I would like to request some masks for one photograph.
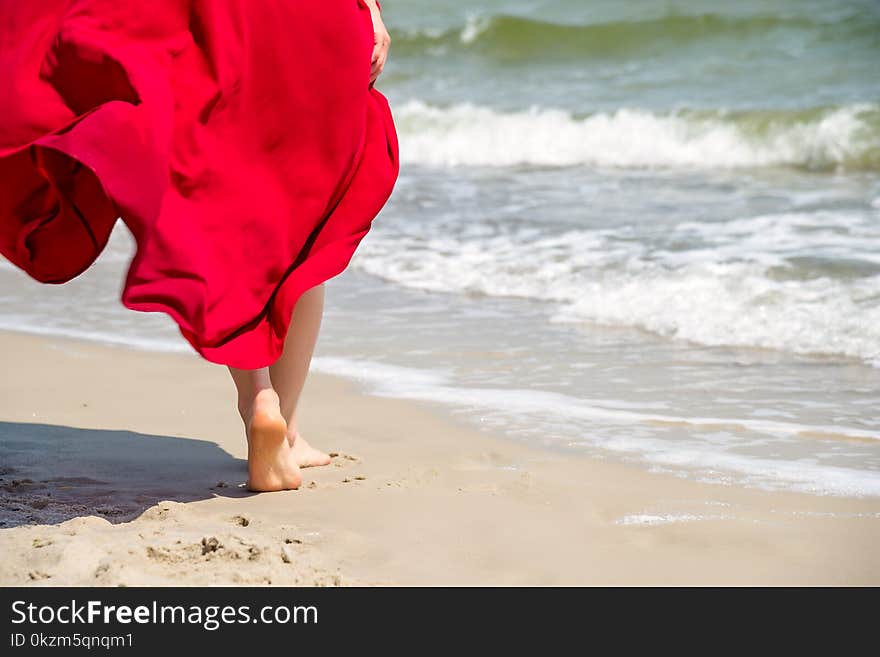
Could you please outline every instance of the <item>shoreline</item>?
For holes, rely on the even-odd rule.
[[[462,585],[674,584],[880,584],[880,499],[836,497],[697,482],[628,465],[533,447],[466,425],[421,402],[368,395],[357,381],[312,371],[301,399],[301,430],[313,444],[338,455],[329,467],[306,469],[300,491],[253,495],[238,487],[246,478],[244,430],[235,410],[234,391],[225,368],[189,355],[0,330],[7,372],[0,395],[0,486],[3,520],[13,524],[30,517],[44,523],[0,528],[0,544],[6,557],[0,568],[0,585],[339,584]]]

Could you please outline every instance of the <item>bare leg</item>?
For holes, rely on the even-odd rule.
[[[287,437],[299,467],[321,466],[330,463],[329,455],[310,446],[298,431],[297,420],[297,407],[306,379],[320,329],[323,312],[325,290],[323,283],[306,291],[298,300],[292,314],[289,331],[286,337],[282,355],[268,368],[272,384],[280,397],[281,412],[287,424]]]
[[[279,397],[272,387],[268,368],[245,370],[229,367],[230,372],[238,390],[238,409],[244,423],[248,444],[248,489],[259,492],[297,489],[302,481],[300,471],[287,437],[287,425],[281,412]]]

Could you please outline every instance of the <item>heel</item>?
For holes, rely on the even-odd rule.
[[[276,448],[280,445],[282,441],[286,441],[287,426],[283,417],[275,415],[271,415],[263,411],[256,411],[251,422],[249,434],[249,440],[254,444],[253,446],[259,449],[271,449]]]
[[[287,424],[283,417],[277,414],[256,411],[251,421],[248,436],[248,477],[247,488],[254,492],[269,492],[298,489],[302,481],[301,473],[293,458],[287,439]]]

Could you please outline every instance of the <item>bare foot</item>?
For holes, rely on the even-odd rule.
[[[294,431],[292,437],[288,434],[288,441],[291,447],[294,457],[298,465],[302,468],[328,465],[331,461],[331,457],[326,453],[319,450],[311,446],[301,435],[298,431]]]
[[[287,439],[287,426],[280,409],[280,400],[274,390],[268,389],[258,392],[253,404],[252,410],[244,415],[248,441],[248,489],[257,492],[265,492],[296,489],[301,485],[302,479],[294,452]]]

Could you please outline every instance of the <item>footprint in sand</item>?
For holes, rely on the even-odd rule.
[[[223,547],[222,545],[216,537],[212,536],[213,537],[203,537],[201,542],[202,548],[202,555],[205,555],[209,553],[214,552]]]
[[[338,452],[330,452],[329,454],[335,467],[344,467],[352,463],[361,461],[359,457],[347,454]]]

